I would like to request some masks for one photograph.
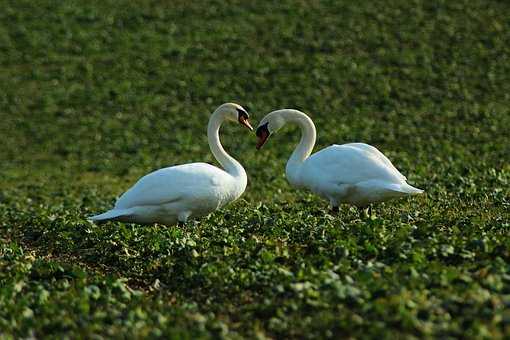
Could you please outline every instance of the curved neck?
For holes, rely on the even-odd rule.
[[[301,137],[300,141],[287,162],[286,170],[287,176],[291,182],[296,181],[297,171],[304,161],[310,156],[316,141],[316,130],[313,121],[305,114],[297,110],[285,109],[287,110],[282,110],[281,115],[285,122],[289,122],[297,124],[301,130]]]
[[[214,111],[209,120],[207,133],[208,139],[208,143],[211,151],[215,158],[221,165],[225,171],[234,177],[239,178],[244,178],[246,181],[246,173],[244,169],[241,164],[227,153],[222,146],[219,137],[219,130],[222,124],[225,119],[225,117],[221,110],[217,109],[218,110]]]

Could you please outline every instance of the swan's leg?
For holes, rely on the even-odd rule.
[[[188,219],[191,214],[191,212],[189,211],[183,211],[178,214],[178,225],[182,225],[186,224],[186,223]]]
[[[334,198],[329,198],[331,210],[332,213],[337,214],[339,213],[339,205]]]
[[[371,219],[373,216],[372,204],[369,204],[364,210],[364,214],[366,218]]]

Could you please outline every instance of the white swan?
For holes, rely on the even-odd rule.
[[[236,121],[252,130],[247,112],[239,105],[232,103],[227,103],[218,107],[210,117],[207,132],[210,149],[216,159],[225,170],[206,163],[192,163],[164,168],[153,172],[143,177],[117,200],[114,208],[102,214],[90,217],[91,221],[103,222],[108,221],[118,221],[142,224],[160,223],[166,225],[173,225],[179,222],[186,223],[188,218],[204,216],[239,198],[245,190],[247,183],[247,175],[241,164],[225,152],[219,140],[219,130],[223,120]]]
[[[332,145],[310,156],[316,140],[316,130],[312,121],[305,113],[291,109],[282,109],[267,114],[260,123],[256,131],[258,138],[257,149],[261,148],[267,140],[271,133],[275,132],[288,122],[297,124],[301,129],[302,134],[300,142],[287,162],[286,171],[286,176],[291,185],[300,188],[306,188],[328,200],[334,210],[338,210],[339,204],[345,203],[361,207],[365,207],[372,203],[380,202],[407,195],[419,194],[424,192],[406,183],[406,179],[393,165],[388,158],[373,146],[362,143],[352,143],[340,145]]]

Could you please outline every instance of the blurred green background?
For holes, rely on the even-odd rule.
[[[0,5],[0,276],[0,335],[6,337],[128,337],[227,338],[380,337],[452,337],[500,338],[510,335],[510,226],[509,211],[510,3],[503,1],[299,1],[261,2],[229,1],[2,1]],[[290,188],[284,177],[285,163],[300,137],[297,129],[288,127],[271,138],[264,150],[255,151],[256,136],[233,124],[224,125],[221,135],[224,147],[244,165],[250,178],[246,193],[239,201],[184,228],[140,227],[118,223],[95,226],[84,217],[109,208],[118,196],[144,174],[164,166],[195,161],[215,162],[207,146],[206,127],[210,113],[220,104],[232,100],[249,110],[253,126],[267,113],[278,108],[297,108],[311,115],[318,130],[317,150],[333,143],[366,142],[381,149],[414,185],[427,191],[425,196],[377,205],[373,219],[364,219],[353,209],[344,206],[338,216],[330,216],[326,202],[306,192]]]

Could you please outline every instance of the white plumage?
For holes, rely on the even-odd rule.
[[[160,223],[166,225],[171,225],[181,222],[185,223],[190,217],[200,217],[208,214],[239,198],[245,190],[247,183],[246,172],[240,163],[226,153],[219,140],[219,128],[224,120],[236,121],[251,129],[248,119],[248,114],[241,106],[231,103],[226,103],[217,108],[210,118],[208,128],[208,138],[210,149],[215,157],[225,170],[206,163],[194,163],[179,165],[161,169],[148,174],[140,179],[118,199],[113,209],[102,214],[90,217],[92,221],[103,222],[112,220],[142,224]]]
[[[286,168],[286,177],[293,186],[308,189],[329,201],[332,207],[336,208],[341,202],[361,207],[403,196],[423,193],[423,191],[407,184],[406,179],[393,165],[389,159],[373,146],[362,143],[352,143],[340,145],[332,145],[311,155],[316,139],[316,131],[312,120],[305,114],[297,110],[285,109],[271,112],[263,118],[257,129],[257,134],[259,141],[256,148],[261,148],[272,132],[276,131],[288,122],[296,123],[300,126],[302,133],[301,140],[288,161]]]

